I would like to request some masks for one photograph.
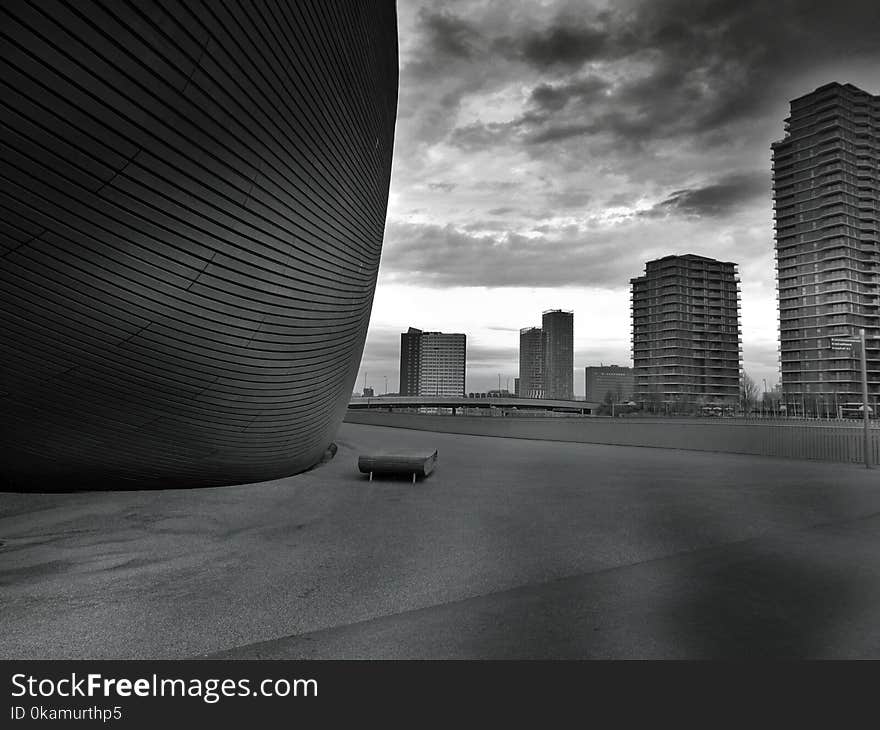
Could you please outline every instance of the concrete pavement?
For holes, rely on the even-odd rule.
[[[591,657],[880,656],[880,473],[855,466],[732,455],[455,435],[343,424],[334,461],[303,475],[257,485],[201,490],[30,495],[0,494],[0,590],[3,596],[2,658],[169,658],[214,655],[245,658],[442,657]],[[413,488],[407,480],[367,482],[356,470],[357,453],[389,446],[439,448],[438,471]]]

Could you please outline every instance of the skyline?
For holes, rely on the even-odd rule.
[[[772,10],[750,2],[732,8],[709,1],[695,8],[676,2],[602,4],[461,2],[436,10],[427,4],[409,3],[399,8],[401,88],[386,239],[368,338],[358,377],[361,384],[365,370],[374,387],[398,380],[399,336],[413,322],[432,330],[469,333],[468,391],[485,390],[517,375],[519,328],[538,325],[533,312],[559,308],[576,311],[574,371],[600,362],[630,365],[629,279],[640,274],[645,262],[664,255],[693,253],[738,263],[742,277],[744,369],[757,381],[778,382],[777,329],[770,185],[770,143],[781,138],[789,101],[835,79],[876,93],[876,68],[880,58],[880,10],[869,3],[848,2],[821,9],[794,2]],[[575,377],[575,394],[583,394],[583,380]]]

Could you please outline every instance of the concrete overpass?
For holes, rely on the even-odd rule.
[[[490,397],[480,398],[435,396],[375,396],[371,397],[353,397],[348,406],[352,409],[371,409],[392,411],[402,409],[425,408],[451,408],[454,416],[459,409],[497,409],[527,411],[545,411],[571,413],[590,415],[596,412],[599,404],[594,402],[571,400],[543,399],[532,399],[512,397]]]

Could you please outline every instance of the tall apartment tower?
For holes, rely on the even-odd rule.
[[[403,396],[417,396],[419,392],[420,358],[420,344],[422,331],[411,326],[406,333],[401,333],[400,356],[400,373],[399,394]]]
[[[690,411],[701,406],[736,406],[739,401],[741,350],[739,319],[739,280],[736,264],[695,255],[668,256],[646,263],[645,275],[631,280],[632,301],[634,400],[653,410]]]
[[[542,333],[541,328],[534,327],[520,329],[519,354],[519,385],[518,396],[526,398],[544,398],[543,368],[544,364]]]
[[[880,386],[880,311],[880,98],[849,84],[830,83],[792,101],[783,139],[772,144],[780,356],[783,400],[790,413],[833,413],[846,404],[862,404],[859,353],[831,348],[831,338],[852,339],[864,328],[868,337],[867,358],[870,403],[875,401]]]
[[[466,334],[452,334],[437,332],[422,332],[420,339],[419,374],[418,396],[448,396],[457,397],[465,395],[466,339]]]
[[[573,315],[572,311],[548,310],[542,313],[542,336],[544,365],[543,369],[545,397],[555,399],[573,399],[574,362],[573,351]]]

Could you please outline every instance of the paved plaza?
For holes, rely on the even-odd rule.
[[[407,658],[880,657],[880,473],[859,466],[724,454],[470,436],[342,424],[335,459],[309,472],[273,482],[215,489],[54,494],[0,494],[0,587],[2,598],[1,658]],[[440,450],[437,471],[414,487],[406,480],[367,480],[356,469],[357,454],[395,448]]]

